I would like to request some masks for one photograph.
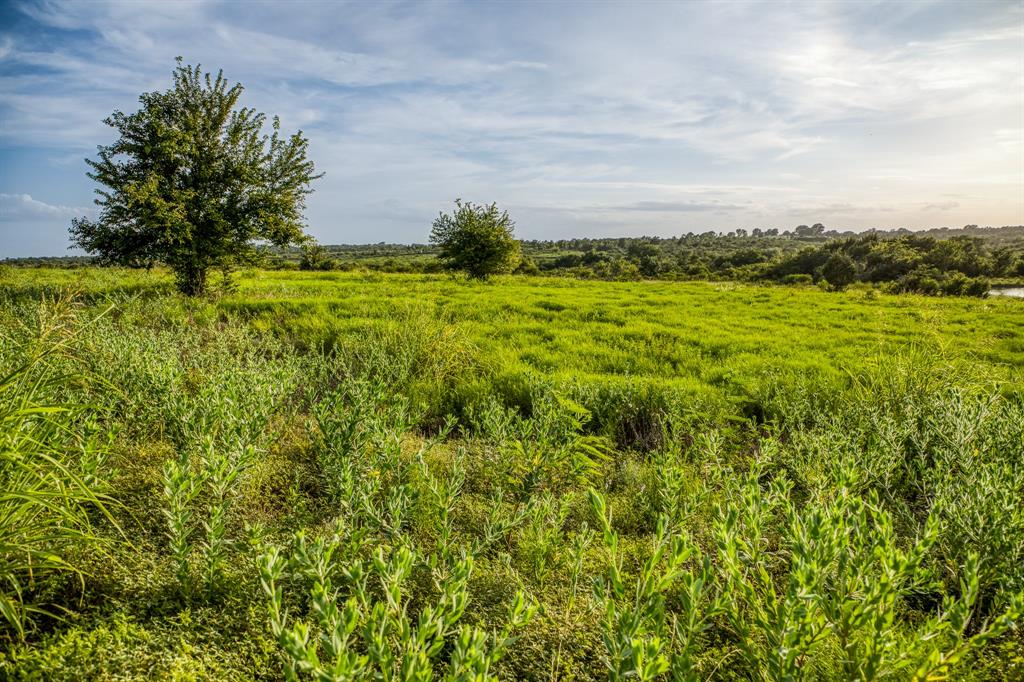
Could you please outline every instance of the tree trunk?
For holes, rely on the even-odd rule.
[[[206,292],[207,278],[207,268],[203,266],[195,264],[190,264],[178,267],[175,271],[177,288],[183,294],[193,297],[202,295]]]

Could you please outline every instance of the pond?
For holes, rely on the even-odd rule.
[[[1017,298],[1024,298],[1024,287],[1008,287],[1006,288],[994,288],[989,291],[989,295],[994,296],[1005,296]]]

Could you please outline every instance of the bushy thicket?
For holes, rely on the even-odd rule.
[[[771,268],[765,275],[780,280],[802,276],[815,280],[823,280],[839,289],[858,281],[887,284],[891,291],[927,294],[964,295],[982,296],[990,290],[989,278],[1024,276],[1024,258],[1009,247],[988,248],[980,238],[960,237],[939,240],[929,237],[905,236],[886,240],[875,234],[832,242],[816,248],[808,248],[786,258]]]
[[[827,230],[821,225],[781,232],[776,229],[735,230],[724,235],[712,232],[675,237],[593,238],[521,241],[523,258],[516,272],[523,274],[558,274],[583,278],[624,281],[643,279],[698,279],[767,280],[790,284],[821,284],[838,290],[856,282],[884,285],[888,290],[933,295],[985,295],[992,279],[1017,281],[1024,277],[1024,227],[942,229],[913,232],[907,230],[873,231],[863,234]],[[442,271],[433,246],[383,244],[320,247],[315,265],[305,252],[298,265],[304,269],[367,269],[387,272],[426,273]],[[269,258],[280,267],[289,267],[298,252],[277,251]]]
[[[592,238],[520,241],[522,256],[515,273],[531,275],[567,275],[584,279],[631,281],[640,279],[770,281],[786,284],[814,284],[839,290],[859,281],[892,291],[934,295],[981,296],[988,292],[992,281],[1017,282],[1024,280],[1024,227],[938,229],[915,232],[900,230],[863,233],[839,232],[817,225],[784,232],[774,229],[736,230],[723,235],[715,232],[685,234],[678,237]],[[264,249],[258,261],[267,268],[319,271],[366,270],[393,273],[437,273],[445,270],[437,246],[411,244],[321,245],[312,242],[299,249]],[[4,262],[25,267],[78,267],[90,264],[89,259],[78,257],[12,259]]]
[[[640,439],[619,440],[600,413],[632,402],[579,392],[569,395],[539,373],[504,389],[478,351],[436,324],[397,319],[353,344],[301,352],[224,314],[213,304],[166,297],[125,298],[100,306],[50,305],[8,294],[1,309],[3,375],[76,377],[74,381],[32,380],[33,391],[0,392],[3,414],[12,415],[24,404],[54,407],[3,421],[6,461],[28,463],[24,421],[65,420],[45,449],[70,477],[42,461],[29,464],[54,481],[77,481],[68,498],[78,525],[52,521],[61,559],[43,574],[10,571],[2,593],[33,609],[4,626],[0,676],[17,679],[563,679],[1016,679],[1022,672],[1020,626],[1024,602],[1024,399],[979,363],[953,363],[925,353],[889,356],[850,369],[846,379],[823,383],[786,370],[766,372],[735,413],[696,414],[682,401],[649,402]],[[461,372],[477,377],[478,392],[425,401],[425,382],[444,385]],[[8,542],[0,547],[4,567],[26,555],[24,546]],[[19,502],[0,497],[6,529]]]

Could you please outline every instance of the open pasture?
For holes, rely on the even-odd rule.
[[[0,576],[21,589],[8,601],[0,676],[16,679],[400,679],[413,672],[421,679],[1018,679],[1024,588],[1024,431],[1022,306],[1020,301],[931,298],[718,283],[602,282],[508,276],[483,285],[442,276],[246,271],[236,277],[233,290],[199,301],[176,296],[167,273],[109,269],[55,270],[0,270],[0,364],[9,378],[0,388],[5,444],[0,514],[25,520],[5,536]],[[62,491],[62,507],[25,506],[54,492]],[[33,479],[24,478],[23,461],[46,454]]]

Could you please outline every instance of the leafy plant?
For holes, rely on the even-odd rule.
[[[532,397],[533,416],[528,420],[519,419],[517,423],[518,436],[505,442],[502,447],[508,483],[518,489],[523,497],[544,489],[559,491],[578,485],[586,485],[594,481],[604,464],[608,461],[612,448],[607,437],[583,433],[583,429],[590,419],[590,412],[579,403],[550,391],[535,391]]]
[[[977,600],[979,565],[975,556],[964,566],[959,595],[946,594],[940,611],[921,626],[914,637],[907,639],[896,626],[896,617],[908,595],[928,588],[932,580],[924,563],[939,531],[934,518],[929,521],[922,535],[908,548],[901,548],[890,518],[874,494],[865,499],[850,493],[856,482],[856,470],[839,472],[840,487],[833,498],[799,510],[788,497],[785,482],[776,482],[766,493],[757,483],[760,471],[756,466],[731,497],[717,530],[721,577],[732,606],[725,612],[750,671],[765,680],[804,679],[816,675],[808,663],[827,641],[839,647],[843,678],[873,680],[907,674],[907,667],[915,667],[914,679],[932,679],[973,648],[1005,632],[1019,617],[1022,594],[1013,595],[1009,609],[969,637],[966,629]],[[776,512],[787,517],[787,531],[778,552],[770,552],[764,524]]]
[[[683,538],[672,534],[666,516],[659,517],[652,553],[644,562],[633,586],[627,583],[618,533],[612,527],[610,511],[602,495],[591,488],[589,494],[592,509],[600,524],[606,556],[607,578],[594,584],[596,595],[603,608],[602,635],[607,652],[606,663],[611,681],[633,678],[640,680],[653,680],[670,669],[665,595],[672,585],[683,574],[684,566],[695,550]]]
[[[34,617],[53,612],[33,600],[33,592],[50,573],[61,572],[77,573],[82,579],[82,572],[70,555],[73,548],[83,551],[106,543],[93,525],[97,515],[117,527],[109,510],[113,502],[105,492],[106,482],[102,468],[110,438],[93,438],[77,434],[102,431],[95,420],[95,414],[85,406],[52,399],[63,394],[67,385],[84,382],[87,377],[58,369],[62,360],[74,364],[73,351],[78,332],[73,300],[66,298],[41,305],[39,312],[39,327],[32,333],[29,344],[22,347],[17,365],[0,377],[0,617],[23,638]]]
[[[488,671],[512,642],[512,631],[526,624],[537,609],[518,594],[511,606],[508,624],[491,638],[478,628],[455,628],[468,604],[467,582],[474,563],[469,555],[458,560],[438,583],[438,599],[422,608],[417,617],[409,616],[404,587],[418,555],[404,545],[394,549],[388,559],[380,548],[368,564],[345,552],[337,540],[308,543],[298,535],[292,561],[286,561],[277,547],[268,548],[259,560],[262,586],[270,601],[271,627],[281,646],[286,679],[295,680],[304,678],[342,680],[375,676],[381,679],[424,680],[433,678],[434,662],[444,650],[446,643],[457,636],[451,656],[448,679],[486,679]],[[287,572],[308,579],[312,615],[320,636],[314,638],[310,626],[300,620],[291,624],[285,610],[281,582]],[[378,579],[383,599],[374,598],[367,579],[372,575]],[[344,589],[335,587],[334,580],[344,580]]]
[[[447,269],[464,271],[471,277],[483,280],[493,275],[511,272],[520,262],[520,245],[514,238],[514,224],[506,211],[499,211],[496,204],[486,205],[476,205],[456,199],[456,208],[451,215],[441,213],[433,224],[429,242],[441,248],[439,256]]]

